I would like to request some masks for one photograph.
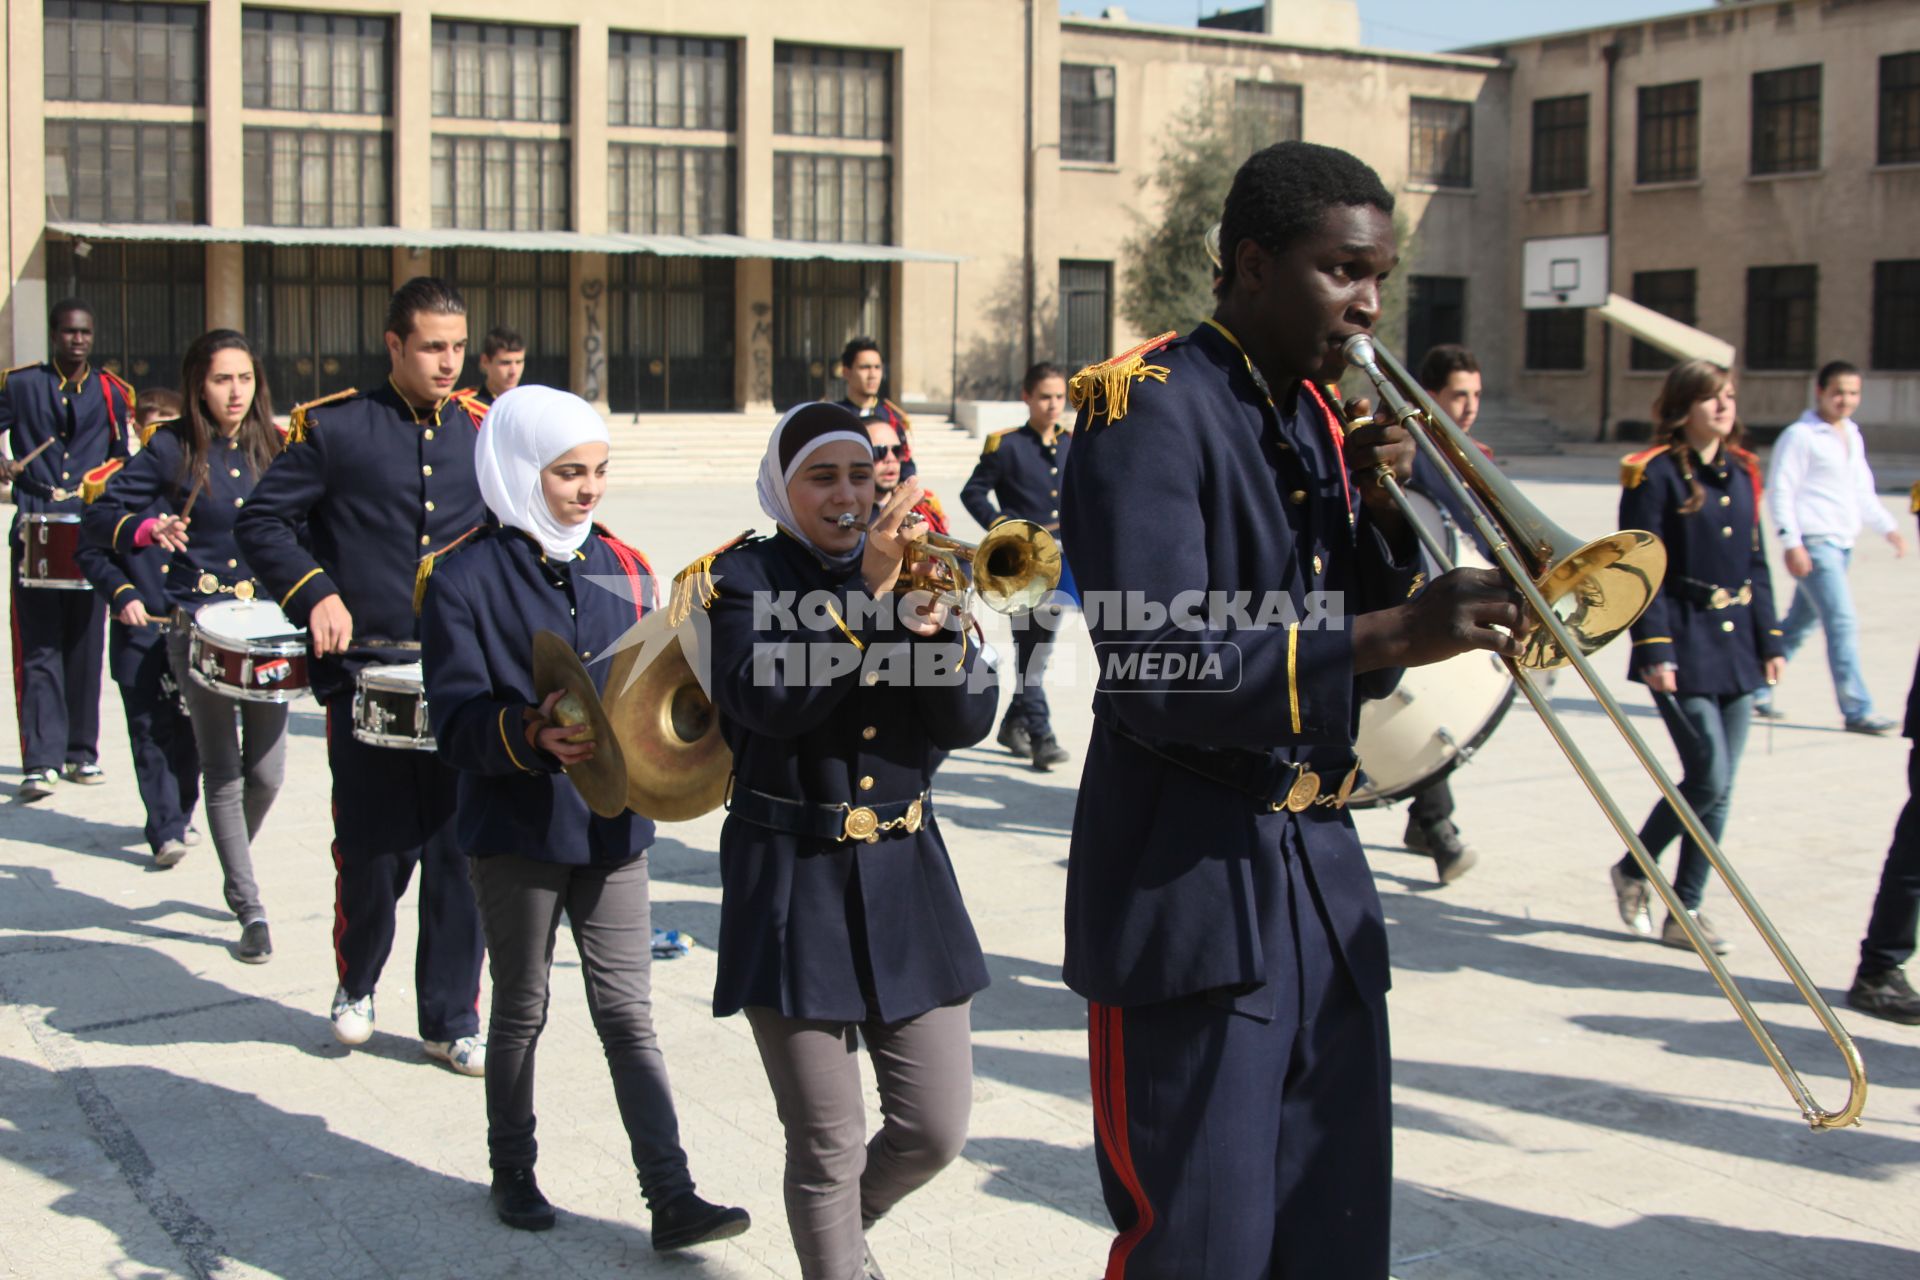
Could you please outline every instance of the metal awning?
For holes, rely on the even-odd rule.
[[[724,234],[688,236],[667,235],[595,234],[566,231],[493,231],[444,228],[412,229],[391,227],[329,228],[262,226],[218,227],[196,224],[146,223],[89,223],[48,222],[47,230],[76,239],[107,242],[117,241],[331,247],[404,248],[412,250],[491,249],[500,251],[635,254],[680,257],[956,264],[966,260],[962,255],[885,245],[763,239]]]
[[[1663,315],[1617,294],[1610,293],[1605,303],[1594,310],[1601,318],[1678,360],[1705,359],[1730,370],[1735,365],[1736,347],[1723,339]]]

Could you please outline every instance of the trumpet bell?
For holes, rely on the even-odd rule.
[[[1666,551],[1660,540],[1649,532],[1625,529],[1589,543],[1559,559],[1535,580],[1535,584],[1584,656],[1598,651],[1631,627],[1649,605],[1665,576]],[[1532,629],[1518,664],[1527,669],[1548,670],[1568,664],[1573,660],[1544,626]]]
[[[608,717],[625,759],[627,808],[656,821],[690,821],[720,806],[732,766],[731,752],[720,732],[719,715],[697,677],[685,646],[686,632],[666,636],[666,643],[636,675],[635,664],[655,646],[632,642],[613,657],[608,679]],[[662,620],[654,626],[664,626],[664,613],[648,615]]]
[[[993,610],[1008,614],[1030,611],[1058,587],[1062,570],[1062,556],[1057,538],[1046,529],[1032,521],[1004,520],[988,531],[971,555],[973,586],[983,602]]]

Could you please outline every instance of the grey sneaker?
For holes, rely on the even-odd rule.
[[[1652,938],[1654,934],[1650,905],[1652,897],[1651,887],[1645,879],[1629,874],[1616,862],[1610,869],[1610,876],[1616,895],[1619,915],[1627,929],[1637,937]]]
[[[154,866],[164,869],[174,867],[187,856],[189,851],[187,844],[180,840],[169,840],[162,843],[154,853]]]
[[[1897,727],[1896,722],[1888,718],[1876,716],[1869,716],[1863,718],[1847,721],[1844,727],[1847,732],[1874,736],[1885,736]]]
[[[271,958],[273,951],[268,923],[264,919],[251,922],[243,927],[242,935],[235,952],[236,959],[247,964],[264,964]]]
[[[22,803],[33,803],[53,795],[58,784],[60,776],[56,770],[49,768],[26,771],[18,787],[17,796]]]
[[[1705,941],[1714,954],[1724,956],[1732,950],[1731,945],[1720,937],[1707,918],[1697,910],[1689,911]],[[1693,950],[1692,944],[1678,920],[1670,914],[1665,920],[1661,931],[1660,940],[1662,944],[1676,949]]]
[[[446,1042],[426,1040],[422,1042],[426,1056],[443,1063],[456,1073],[471,1077],[484,1077],[486,1058],[486,1039],[476,1034]]]

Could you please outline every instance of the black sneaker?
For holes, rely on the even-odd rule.
[[[1884,736],[1897,727],[1896,722],[1888,718],[1875,716],[1846,721],[1844,728],[1847,732],[1874,736]]]
[[[1859,971],[1847,994],[1846,1003],[1855,1010],[1894,1022],[1910,1025],[1920,1025],[1920,993],[1916,993],[1901,968],[1896,968],[1873,974]]]
[[[61,775],[56,770],[49,768],[30,769],[25,772],[18,788],[17,797],[21,803],[33,803],[53,795]]]
[[[1070,759],[1070,754],[1058,743],[1054,734],[1048,733],[1031,739],[1031,759],[1033,768],[1040,771],[1049,771],[1053,765],[1063,763]]]
[[[1787,714],[1776,706],[1770,703],[1757,705],[1752,709],[1752,715],[1756,718],[1777,721],[1787,720]]]
[[[1477,863],[1477,853],[1460,838],[1457,826],[1448,818],[1431,823],[1409,822],[1403,840],[1409,850],[1432,857],[1435,863],[1437,878],[1442,885],[1449,884],[1462,876]]]
[[[1009,718],[1004,720],[996,737],[996,741],[1014,755],[1020,757],[1029,757],[1031,753],[1031,738],[1029,732],[1025,726]]]
[[[669,1203],[654,1209],[651,1215],[651,1236],[654,1252],[666,1252],[727,1239],[743,1234],[751,1225],[750,1215],[745,1208],[720,1206],[705,1201],[691,1191]]]
[[[96,763],[70,763],[65,766],[63,773],[66,781],[85,786],[101,786],[106,780],[106,774],[103,768]]]
[[[266,963],[273,953],[268,924],[265,920],[257,920],[245,925],[234,956],[243,963],[256,964]]]
[[[503,1224],[516,1229],[530,1231],[544,1231],[555,1226],[556,1216],[553,1207],[540,1191],[531,1167],[494,1170],[490,1198],[496,1215]]]

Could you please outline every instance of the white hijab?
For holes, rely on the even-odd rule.
[[[828,444],[844,441],[858,444],[863,449],[871,450],[871,441],[858,417],[842,406],[823,402],[808,402],[787,410],[774,428],[757,476],[757,494],[762,510],[783,529],[831,566],[845,569],[862,557],[865,536],[851,551],[831,554],[816,545],[791,507],[787,489],[792,478],[801,471],[813,453]],[[791,430],[799,442],[783,449],[783,441]],[[781,462],[783,453],[789,457],[785,465]]]
[[[542,491],[541,474],[546,467],[582,444],[611,442],[604,419],[585,401],[571,393],[544,386],[522,385],[503,394],[488,411],[476,445],[476,468],[483,501],[503,526],[519,530],[533,537],[551,558],[570,559],[591,533],[591,519],[570,526],[556,519]]]

